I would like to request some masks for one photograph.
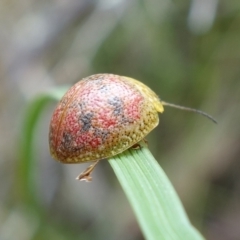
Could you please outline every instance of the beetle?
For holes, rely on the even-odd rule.
[[[84,78],[71,87],[59,102],[51,118],[49,134],[49,140],[50,152],[53,158],[63,163],[80,163],[96,161],[76,178],[82,180],[91,181],[91,173],[99,160],[109,158],[116,155],[137,144],[140,141],[159,124],[159,118],[158,113],[163,113],[164,109],[163,106],[169,106],[189,111],[193,111],[203,115],[215,122],[213,118],[202,111],[173,104],[163,101],[147,86],[141,82],[131,78],[112,74],[97,74]]]

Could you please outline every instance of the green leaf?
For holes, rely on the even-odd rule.
[[[108,160],[110,163],[131,204],[144,235],[149,240],[163,239],[170,240],[200,240],[204,239],[190,223],[182,205],[173,187],[165,174],[144,143],[140,142],[141,148],[136,150],[130,149]]]
[[[35,131],[37,124],[40,119],[41,114],[48,103],[54,101],[58,101],[68,89],[67,85],[62,87],[53,89],[48,92],[42,94],[33,99],[27,107],[26,112],[24,117],[22,130],[20,142],[20,152],[18,168],[17,169],[18,171],[16,175],[17,192],[17,196],[20,196],[21,200],[27,202],[32,205],[37,204],[37,195],[36,193],[37,189],[34,177],[34,172],[35,172],[33,168],[34,164],[34,153],[36,152],[34,148]]]

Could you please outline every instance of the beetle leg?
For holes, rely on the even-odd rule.
[[[141,145],[138,143],[134,144],[132,147],[131,145],[131,149],[136,150],[141,148]]]
[[[134,144],[132,147],[131,145],[131,149],[136,150],[141,148],[141,147],[140,143],[138,143]],[[141,140],[148,146],[148,141],[145,139]]]
[[[93,171],[95,167],[99,161],[98,159],[97,161],[92,164],[88,167],[78,176],[77,177],[76,179],[82,181],[91,182],[92,180],[91,174]]]

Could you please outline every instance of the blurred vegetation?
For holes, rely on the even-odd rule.
[[[143,238],[130,206],[107,161],[103,161],[95,171],[94,180],[91,184],[75,182],[75,178],[87,165],[62,165],[52,160],[48,150],[48,130],[49,120],[55,104],[48,106],[39,118],[38,128],[34,134],[33,163],[31,167],[31,175],[37,182],[33,192],[26,196],[21,164],[21,143],[29,139],[23,139],[23,130],[24,115],[32,99],[56,86],[72,84],[84,77],[95,73],[106,72],[129,76],[138,79],[150,86],[163,100],[203,110],[213,115],[220,122],[216,126],[202,117],[173,109],[166,108],[159,125],[149,136],[149,147],[173,183],[182,201],[193,224],[210,240],[239,240],[240,232],[240,160],[240,114],[239,110],[240,94],[240,6],[239,1],[207,0],[177,1],[166,0],[104,1],[83,0],[37,1],[0,1],[0,71],[1,78],[0,97],[0,128],[1,132],[0,145],[0,240],[57,239],[114,239],[139,240]]]

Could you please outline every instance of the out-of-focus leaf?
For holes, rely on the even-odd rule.
[[[35,129],[40,118],[42,112],[47,104],[52,101],[57,101],[61,98],[68,88],[68,87],[64,86],[64,87],[54,89],[35,98],[31,102],[27,108],[26,113],[24,117],[24,120],[22,129],[20,145],[20,155],[18,168],[18,172],[16,176],[16,182],[18,186],[17,189],[18,193],[21,197],[21,199],[29,203],[33,204],[37,204],[37,196],[36,192],[37,190],[35,182],[33,166],[35,149],[34,144],[35,133]]]

